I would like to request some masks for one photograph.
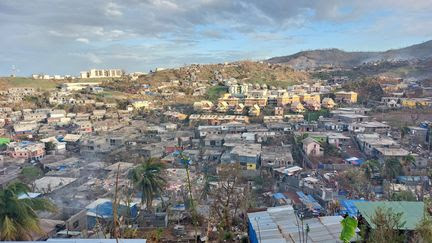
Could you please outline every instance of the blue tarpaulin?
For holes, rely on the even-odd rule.
[[[364,162],[364,160],[356,157],[351,157],[344,160],[346,161],[346,162],[350,164],[359,166],[363,164]]]
[[[281,193],[275,193],[274,195],[273,193],[273,198],[278,199],[276,200],[285,199],[287,198]]]
[[[350,216],[357,216],[358,210],[354,203],[357,202],[365,202],[365,200],[341,200],[340,203],[341,209],[339,213],[340,215],[344,215],[347,214]]]
[[[106,218],[110,218],[114,215],[113,214],[112,202],[105,202],[103,203],[96,206],[98,207],[88,210],[90,211],[101,217]]]
[[[303,192],[299,191],[297,192],[296,192],[299,197],[300,201],[305,205],[311,210],[315,213],[319,213],[322,209],[322,206],[310,195],[305,195]]]

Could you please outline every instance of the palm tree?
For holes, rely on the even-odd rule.
[[[207,201],[207,198],[211,190],[210,185],[210,179],[208,175],[204,175],[204,182],[201,193],[200,198],[201,199],[205,201],[206,199]]]
[[[406,135],[408,135],[410,130],[407,126],[405,126],[400,129],[401,135],[401,143],[405,142],[404,141],[404,137],[405,139]]]
[[[379,161],[375,160],[369,160],[362,164],[362,166],[365,171],[365,175],[370,179],[372,178],[374,173],[380,170],[380,165]]]
[[[38,198],[30,198],[18,199],[22,195],[27,195],[30,189],[24,184],[20,182],[15,182],[4,189],[0,190],[0,240],[3,241],[28,240],[33,240],[31,234],[34,233],[38,233],[42,234],[44,233],[40,227],[39,223],[39,219],[36,211],[55,211],[55,207],[51,202],[46,199]]]
[[[393,179],[394,179],[401,174],[402,168],[402,166],[399,160],[394,158],[392,159],[387,159],[384,163],[384,165],[382,169],[383,171],[383,173],[390,183],[391,183]],[[389,189],[389,197],[390,195],[390,187]],[[393,185],[393,192],[394,190],[394,183]]]
[[[130,177],[135,187],[142,192],[141,199],[141,203],[146,205],[147,210],[151,210],[153,200],[156,195],[160,195],[166,185],[166,181],[162,173],[164,168],[164,164],[158,160],[154,158],[150,158],[150,159],[140,164],[131,171]]]
[[[414,156],[412,155],[409,155],[405,156],[402,160],[403,164],[402,165],[406,168],[410,175],[411,171],[411,167],[414,166],[415,168],[416,164],[416,160]]]
[[[399,160],[397,159],[387,159],[384,163],[383,171],[388,179],[391,180],[395,178],[401,174],[402,166]]]

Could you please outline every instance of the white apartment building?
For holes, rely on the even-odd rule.
[[[80,78],[84,79],[87,78],[112,78],[121,77],[124,73],[124,71],[120,69],[91,69],[88,71],[81,71],[80,74]]]

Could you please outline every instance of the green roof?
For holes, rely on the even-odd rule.
[[[410,230],[414,230],[420,221],[423,217],[424,213],[424,202],[396,201],[369,202],[355,202],[354,203],[358,210],[366,220],[371,227],[375,229],[375,224],[372,224],[371,219],[375,213],[375,210],[379,207],[384,208],[391,208],[393,212],[398,213],[402,213],[401,221],[406,223],[405,224],[402,229]]]
[[[0,145],[2,145],[10,143],[10,139],[8,138],[0,138]]]

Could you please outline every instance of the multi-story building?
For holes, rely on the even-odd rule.
[[[321,109],[321,104],[318,102],[314,100],[310,100],[305,102],[305,107],[310,110],[313,111],[317,111]]]
[[[229,93],[234,96],[246,96],[248,94],[248,90],[249,88],[248,84],[234,84],[229,87]]]
[[[330,109],[334,108],[335,104],[336,105],[333,99],[331,98],[324,98],[322,101],[322,107],[327,108],[325,109]]]
[[[290,94],[285,94],[282,96],[278,97],[277,102],[279,107],[280,106],[284,106],[292,104],[294,102],[300,102],[300,97],[298,95]]]
[[[260,106],[259,106],[257,104],[253,105],[251,108],[250,106],[249,112],[248,112],[250,116],[259,116],[261,112]]]
[[[304,93],[299,95],[300,97],[300,101],[304,103],[312,101],[320,103],[321,102],[320,98],[320,94],[318,93]]]
[[[201,100],[203,101],[194,102],[193,106],[195,111],[211,111],[213,109],[214,105],[211,101],[205,100]]]
[[[7,151],[8,155],[14,158],[34,159],[38,159],[42,158],[45,154],[45,145],[42,143],[36,143],[27,141],[23,141],[21,142],[15,142],[9,143],[7,147]]]
[[[292,103],[290,108],[291,110],[292,111],[298,113],[304,112],[305,110],[304,106],[299,102],[296,102]]]
[[[82,82],[78,83],[65,83],[61,84],[61,90],[64,91],[76,91],[83,90],[91,86],[97,86],[101,84],[101,82],[91,82],[87,83],[85,82]]]
[[[427,98],[401,98],[400,101],[402,107],[411,108],[413,108],[417,106],[430,106],[432,102],[432,100]]]
[[[249,98],[245,98],[245,106],[247,107],[251,107],[255,105],[257,105],[261,107],[265,107],[267,104],[267,98],[261,98],[247,97]]]
[[[232,97],[229,93],[225,94],[220,98],[218,100],[218,107],[222,102],[226,102],[229,107],[232,108],[236,107],[239,103],[239,98],[235,97]]]
[[[348,92],[342,91],[340,91],[335,93],[336,98],[335,98],[337,103],[355,103],[357,102],[357,98],[358,94],[357,93],[352,91]]]
[[[80,78],[84,79],[87,78],[115,78],[123,76],[124,72],[123,70],[119,69],[91,69],[88,71],[81,71],[80,74]]]
[[[284,111],[283,107],[275,107],[274,111],[274,115],[277,116],[282,116],[284,115]]]

